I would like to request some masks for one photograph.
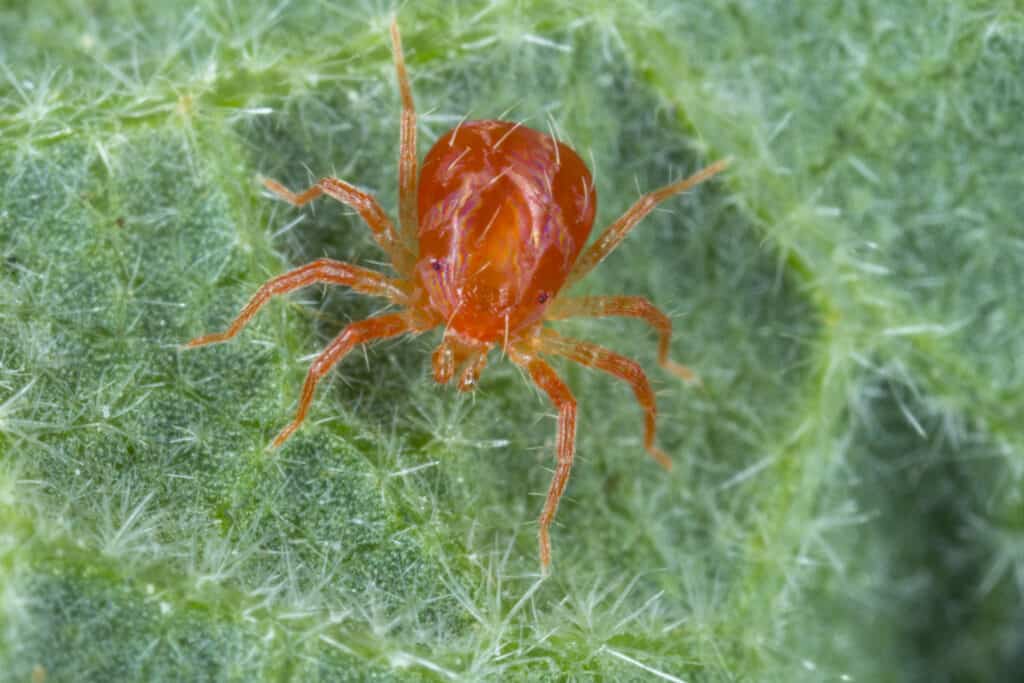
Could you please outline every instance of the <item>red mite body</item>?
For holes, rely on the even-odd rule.
[[[416,116],[396,24],[391,29],[394,59],[403,104],[399,164],[399,232],[374,197],[337,178],[325,178],[298,195],[272,180],[264,180],[265,188],[298,207],[324,194],[357,209],[390,259],[398,278],[338,261],[323,258],[278,276],[262,286],[225,332],[198,337],[184,346],[190,348],[231,340],[271,297],[316,283],[342,284],[364,294],[385,298],[399,310],[349,324],[323,351],[309,368],[294,420],[278,434],[271,446],[280,446],[304,421],[320,379],[353,349],[370,341],[442,327],[445,333],[433,357],[434,378],[441,384],[456,378],[459,390],[473,390],[491,349],[501,347],[511,361],[522,367],[557,409],[556,467],[539,522],[540,559],[544,572],[550,564],[549,528],[568,480],[575,450],[576,399],[544,358],[557,355],[607,373],[629,384],[644,414],[644,448],[668,470],[672,462],[654,443],[656,409],[653,391],[642,368],[632,360],[597,345],[560,336],[544,322],[575,317],[627,316],[643,320],[659,334],[658,364],[683,379],[694,380],[692,372],[668,358],[671,320],[644,298],[629,296],[561,297],[561,290],[591,272],[658,203],[720,172],[727,163],[720,161],[691,176],[644,195],[584,250],[595,215],[597,197],[589,171],[574,150],[547,135],[515,123],[491,120],[465,122],[443,135],[426,155],[420,172],[416,150]]]
[[[590,173],[574,151],[543,133],[502,120],[466,122],[444,135],[425,157],[419,183],[419,256],[415,276],[429,297],[431,306],[446,322],[448,334],[458,336],[464,343],[502,343],[524,328],[539,322],[549,300],[561,289],[590,233],[597,202]]]

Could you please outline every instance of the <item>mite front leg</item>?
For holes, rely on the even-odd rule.
[[[510,349],[510,357],[514,362],[527,370],[533,380],[547,395],[558,411],[556,446],[556,466],[542,513],[539,519],[539,542],[542,571],[546,574],[550,563],[550,548],[549,529],[568,481],[573,461],[575,446],[577,403],[570,390],[547,363],[539,358]]]
[[[672,329],[672,323],[669,317],[645,298],[632,296],[595,296],[564,299],[556,298],[545,314],[547,320],[559,320],[577,317],[604,317],[617,316],[639,318],[649,325],[659,334],[658,353],[658,360],[661,367],[687,382],[699,383],[700,379],[691,369],[668,358]]]
[[[655,443],[656,415],[655,397],[645,373],[638,363],[598,345],[578,340],[562,337],[552,330],[544,329],[539,347],[541,352],[559,355],[585,366],[596,368],[628,383],[645,414],[644,447],[667,471],[672,469],[672,461]]]
[[[273,179],[263,179],[263,185],[271,192],[296,207],[300,207],[318,197],[325,194],[357,211],[371,230],[377,243],[389,257],[396,271],[405,278],[410,274],[415,258],[405,243],[400,240],[391,221],[373,196],[337,178],[324,177],[316,184],[300,193],[294,193]]]
[[[326,374],[355,347],[373,340],[397,336],[415,329],[414,324],[402,313],[381,316],[360,321],[348,325],[317,358],[309,369],[303,388],[294,420],[276,436],[270,447],[277,448],[286,441],[305,419],[319,380]]]
[[[636,201],[623,215],[601,234],[597,240],[581,255],[565,283],[566,287],[582,278],[613,251],[633,228],[660,203],[708,179],[725,169],[730,160],[721,160],[701,170],[689,177],[646,194]]]
[[[307,264],[272,279],[261,286],[226,331],[202,336],[189,341],[183,348],[192,348],[226,341],[237,335],[241,330],[272,297],[320,282],[346,286],[365,294],[387,298],[394,304],[404,304],[405,294],[395,281],[377,272],[325,258]]]

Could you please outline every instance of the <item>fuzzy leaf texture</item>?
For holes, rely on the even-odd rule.
[[[657,369],[654,336],[635,320],[559,322],[558,328],[637,358],[649,371],[659,396],[659,442],[676,464],[667,474],[643,452],[641,414],[626,386],[590,370],[555,364],[580,399],[579,456],[553,530],[553,575],[539,580],[535,525],[554,460],[552,408],[497,352],[472,397],[433,384],[428,359],[438,333],[377,344],[346,359],[322,385],[308,422],[281,451],[264,448],[291,418],[309,359],[347,322],[379,312],[380,301],[321,286],[273,301],[234,342],[182,353],[177,345],[225,325],[264,279],[324,255],[372,267],[383,259],[357,215],[327,199],[297,210],[262,193],[257,177],[272,176],[297,189],[326,174],[369,188],[396,215],[399,106],[386,31],[395,7],[386,1],[144,3],[14,0],[0,12],[0,681],[321,680],[1013,681],[1024,667],[1024,306],[1024,184],[1024,18],[1017,2],[766,2],[751,0],[692,2],[408,2],[397,8],[419,114],[420,153],[462,118],[508,118],[560,134],[594,169],[602,228],[640,195],[726,155],[735,157],[729,172],[656,210],[575,292],[648,296],[675,319],[672,355],[701,373],[702,387],[686,386]]]

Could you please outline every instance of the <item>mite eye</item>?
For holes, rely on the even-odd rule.
[[[544,304],[547,301],[549,297],[548,293],[544,292],[541,292],[538,297],[536,301],[540,304]]]
[[[433,259],[431,262],[432,269],[436,272],[440,272],[442,269],[442,262],[438,259]]]

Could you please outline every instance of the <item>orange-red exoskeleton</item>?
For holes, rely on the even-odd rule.
[[[354,348],[369,341],[444,327],[443,337],[433,356],[433,373],[438,384],[455,380],[460,391],[474,389],[490,351],[497,346],[528,373],[557,409],[556,467],[539,522],[540,561],[545,572],[550,562],[549,528],[568,480],[575,449],[577,400],[544,358],[559,355],[628,382],[645,414],[644,447],[666,469],[672,465],[666,454],[654,445],[656,402],[647,377],[638,363],[598,345],[561,336],[543,323],[573,317],[629,316],[646,321],[659,335],[658,359],[663,368],[684,379],[693,379],[693,373],[668,358],[672,322],[645,298],[630,296],[560,297],[561,290],[586,275],[623,240],[629,231],[659,203],[713,176],[725,167],[724,160],[642,197],[584,250],[595,215],[597,197],[591,175],[574,150],[550,136],[516,123],[495,120],[465,121],[436,141],[418,170],[416,117],[397,26],[391,25],[393,54],[402,103],[399,164],[399,232],[374,197],[341,180],[327,177],[298,195],[272,180],[264,180],[265,188],[297,207],[325,194],[357,210],[391,260],[397,278],[331,259],[320,259],[265,282],[226,331],[190,340],[187,349],[233,338],[270,298],[315,283],[337,284],[390,301],[398,310],[349,324],[313,362],[305,381],[294,420],[277,435],[271,446],[280,446],[304,421],[319,380]]]

